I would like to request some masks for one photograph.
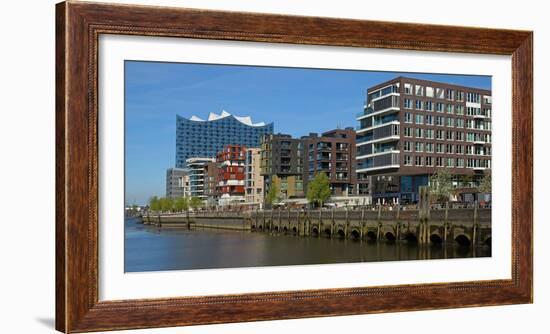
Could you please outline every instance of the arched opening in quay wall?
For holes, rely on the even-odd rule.
[[[471,243],[470,239],[467,235],[463,234],[461,234],[455,237],[455,241],[461,246],[469,246]]]
[[[394,233],[389,231],[385,233],[384,236],[387,241],[395,241],[396,239],[396,237]]]
[[[368,231],[367,234],[367,239],[371,241],[373,241],[377,240],[377,236],[375,232],[373,231]]]
[[[409,232],[405,234],[404,240],[415,243],[418,242],[418,238],[417,237],[414,233],[410,232]]]
[[[430,242],[434,244],[441,244],[443,243],[443,239],[439,234],[435,233],[430,235]]]

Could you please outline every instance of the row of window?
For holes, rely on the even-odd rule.
[[[420,152],[446,154],[457,154],[478,155],[482,155],[491,156],[491,148],[489,147],[469,145],[441,144],[443,143],[429,143],[419,142],[403,141],[403,151],[408,152],[413,152],[413,147],[415,152]]]
[[[465,93],[464,91],[445,88],[436,88],[428,86],[418,85],[414,85],[410,83],[404,83],[404,94],[409,95],[423,96],[440,99],[445,99],[451,101],[458,101],[463,102],[465,97],[467,102],[477,103],[481,103],[482,95],[478,93],[469,92]],[[487,95],[483,95],[483,101],[485,104],[489,104],[492,102],[491,96]]]
[[[460,115],[476,116],[491,117],[491,109],[487,108],[475,107],[469,106],[465,108],[463,105],[447,104],[439,102],[428,101],[418,100],[414,100],[414,106],[412,99],[405,98],[403,101],[403,109],[412,109],[428,111],[432,112],[433,111],[441,113],[444,113]]]
[[[405,155],[404,157],[403,164],[406,166],[413,166],[420,167],[424,166],[429,167],[438,167],[461,168],[484,168],[488,169],[491,168],[491,160],[487,159],[474,159],[470,158],[466,159],[462,158],[446,158],[442,157],[422,156],[417,156]]]
[[[460,131],[425,129],[420,128],[404,127],[404,137],[410,137],[430,139],[443,140],[452,140],[461,141],[476,142],[491,143],[491,134],[483,133],[475,133],[469,132],[465,133]]]
[[[483,119],[469,119],[457,118],[438,116],[415,114],[404,112],[404,123],[413,123],[420,125],[431,125],[452,127],[461,128],[465,127],[469,129],[486,130],[491,130],[491,121]]]

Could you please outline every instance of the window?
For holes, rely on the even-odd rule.
[[[455,152],[457,154],[463,154],[464,152],[464,146],[462,145],[456,145],[455,148],[456,149]]]
[[[433,153],[433,143],[426,143],[425,146],[425,151],[428,153]]]
[[[404,155],[404,162],[403,162],[405,166],[410,166],[412,165],[411,156],[409,155]]]
[[[454,132],[452,131],[447,131],[446,134],[446,140],[451,141],[452,141],[454,136]]]
[[[490,96],[484,95],[483,98],[483,103],[486,104],[491,104],[492,102],[492,97]]]
[[[469,155],[473,155],[474,153],[474,146],[468,145],[466,147],[466,154]]]
[[[457,131],[455,136],[455,140],[460,141],[464,141],[464,133],[460,131]]]
[[[432,129],[425,129],[424,134],[425,132],[425,138],[428,139],[433,139],[434,137],[434,130]]]
[[[464,115],[464,106],[460,105],[457,105],[456,108],[456,115]]]
[[[426,115],[425,118],[425,124],[428,125],[433,125],[433,116],[431,115]]]
[[[449,114],[453,114],[454,112],[454,105],[452,104],[447,104],[447,113]]]
[[[433,165],[433,158],[430,156],[426,156],[425,159],[425,165],[428,166],[432,167]]]
[[[447,162],[446,166],[450,168],[453,167],[454,167],[454,158],[447,158]]]
[[[431,101],[425,101],[425,110],[428,111],[433,111],[433,102]]]
[[[436,146],[436,153],[440,153],[440,154],[444,153],[444,145],[440,143],[437,143]]]
[[[412,137],[412,128],[409,127],[405,127],[404,130],[404,136],[407,137]]]
[[[404,99],[404,108],[407,109],[412,109],[412,100],[410,99]]]
[[[466,122],[466,128],[471,129],[475,128],[474,127],[474,121],[471,119],[467,119]]]
[[[449,100],[453,100],[454,98],[454,90],[450,89],[446,89],[446,99]]]
[[[441,157],[436,157],[436,167],[443,167],[443,158]]]
[[[418,138],[422,138],[422,128],[415,128],[415,137]]]
[[[421,115],[417,114],[416,116],[415,114],[415,124],[423,124],[423,117],[424,119],[423,115]]]
[[[448,116],[446,120],[447,120],[446,124],[447,122],[446,126],[449,127],[454,127],[454,118],[449,117]]]
[[[445,90],[442,88],[436,88],[436,98],[440,99],[444,99],[445,95]]]
[[[404,115],[404,122],[407,123],[412,123],[412,114],[407,112]]]
[[[455,124],[457,128],[464,128],[464,119],[458,118],[457,117]]]
[[[436,140],[443,140],[444,138],[444,131],[442,130],[436,130]]]
[[[459,168],[464,168],[464,159],[462,158],[457,158],[456,161],[456,167]]]
[[[436,126],[443,126],[444,124],[444,120],[445,118],[440,116],[436,116]]]
[[[423,148],[424,144],[421,142],[415,142],[415,152],[423,152]]]
[[[409,83],[405,83],[404,86],[404,90],[405,94],[410,95],[412,95],[412,85]]]
[[[481,102],[481,98],[480,94],[476,93],[469,93],[471,92],[467,93],[467,102],[475,103],[479,103]]]
[[[444,106],[446,106],[442,103],[438,102],[437,104],[436,102],[436,112],[444,112]]]
[[[432,87],[428,87],[427,85],[426,90],[426,97],[430,97],[433,98],[434,96],[434,88]]]
[[[468,132],[466,136],[466,140],[470,142],[473,142],[475,138],[475,137],[474,133]]]
[[[421,156],[415,156],[415,166],[421,166],[423,165],[422,160],[423,160]]]
[[[454,145],[450,144],[447,144],[446,147],[446,153],[450,154],[454,153]]]
[[[424,95],[423,92],[423,86],[419,85],[415,85],[415,95],[419,96],[423,96]]]
[[[464,92],[462,91],[457,91],[456,94],[456,101],[464,101]]]
[[[410,141],[404,141],[403,144],[403,150],[409,152],[413,151],[412,150],[412,146]]]
[[[415,103],[415,109],[420,110],[424,109],[423,108],[423,101],[419,100],[416,100]]]

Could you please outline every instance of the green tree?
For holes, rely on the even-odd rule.
[[[317,204],[322,207],[323,203],[331,197],[330,182],[328,176],[323,172],[316,174],[314,178],[308,183],[307,193],[306,196],[309,202]]]
[[[203,201],[198,197],[191,197],[190,201],[190,205],[194,210],[198,208],[202,207],[203,203]]]
[[[467,188],[471,186],[471,181],[472,183],[473,179],[471,175],[461,175],[460,178],[460,187],[463,188]]]
[[[452,175],[448,169],[442,168],[443,169],[438,169],[436,173],[430,177],[430,183],[429,187],[430,193],[435,200],[444,202],[449,200],[454,191],[454,188],[452,182]]]
[[[149,203],[149,209],[152,211],[159,211],[160,209],[160,201],[158,197],[156,196],[154,196],[150,198]]]
[[[186,197],[179,197],[175,199],[174,204],[174,210],[180,212],[189,210],[189,199]]]
[[[478,192],[480,193],[487,194],[491,193],[492,189],[492,185],[491,174],[489,173],[484,176],[477,188]]]
[[[174,202],[172,198],[170,198],[164,197],[160,199],[160,207],[161,211],[166,212],[172,211],[172,210],[174,206]]]
[[[276,184],[272,183],[267,194],[265,199],[266,203],[266,205],[271,206],[272,206],[275,201],[278,201],[279,197],[279,190]]]

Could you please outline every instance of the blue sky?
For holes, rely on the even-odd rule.
[[[355,114],[362,111],[367,88],[400,75],[423,79],[445,82],[488,89],[491,89],[491,78],[486,76],[420,74],[414,73],[308,69],[152,62],[125,61],[125,149],[126,203],[145,204],[152,195],[165,196],[165,171],[175,165],[175,152],[176,114],[189,118],[193,115],[206,119],[211,111],[219,114],[223,110],[238,116],[251,116],[254,122],[274,122],[275,131],[299,136],[314,132],[323,132],[337,127],[356,126]]]

